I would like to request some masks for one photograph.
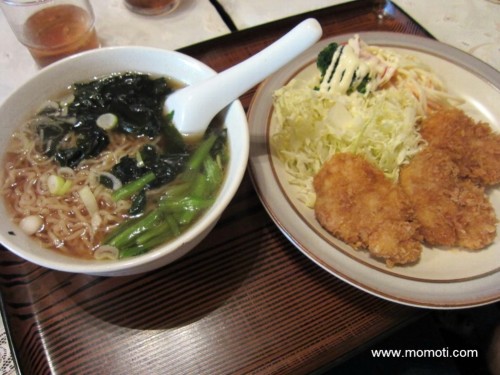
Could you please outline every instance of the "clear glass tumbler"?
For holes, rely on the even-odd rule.
[[[155,15],[166,14],[170,13],[176,9],[180,2],[180,0],[124,0],[125,4],[127,8],[136,13],[147,15]]]
[[[17,38],[29,51],[38,65],[42,67],[60,59],[78,52],[99,47],[100,43],[94,26],[95,20],[91,5],[88,0],[0,0],[0,5],[10,26]]]

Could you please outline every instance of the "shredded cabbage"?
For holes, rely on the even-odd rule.
[[[380,167],[389,178],[396,180],[398,176],[399,166],[404,163],[419,150],[422,140],[415,125],[419,116],[417,99],[408,91],[392,87],[374,92],[367,96],[357,93],[346,95],[338,95],[316,91],[308,84],[297,80],[293,80],[274,93],[274,114],[278,128],[271,140],[273,148],[283,163],[285,170],[290,177],[289,182],[300,187],[299,198],[309,207],[314,206],[315,196],[312,181],[324,162],[337,152],[351,152],[361,154]]]

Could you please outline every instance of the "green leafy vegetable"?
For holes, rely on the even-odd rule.
[[[142,190],[135,194],[134,195],[133,197],[131,206],[129,210],[129,216],[133,217],[142,214],[146,208],[147,200],[146,190],[142,188]]]
[[[116,201],[128,198],[138,193],[143,189],[150,183],[155,180],[156,176],[153,172],[149,172],[140,178],[125,185],[120,188],[112,193],[112,198]]]
[[[226,148],[221,145],[226,143],[226,131],[218,129],[219,130],[209,132],[186,161],[184,171],[177,176],[176,180],[169,184],[153,209],[142,217],[138,218],[132,218],[119,225],[105,240],[105,244],[113,246],[119,249],[121,258],[133,256],[146,252],[171,238],[177,236],[203,212],[214,203],[215,197],[223,177],[223,169],[215,160],[227,160]],[[114,196],[122,197],[137,193],[137,189],[146,184],[149,179],[141,178],[124,186],[115,192]],[[122,193],[120,190],[127,191]]]

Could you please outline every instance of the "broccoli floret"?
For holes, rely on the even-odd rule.
[[[324,76],[332,60],[334,54],[338,47],[339,47],[337,43],[331,43],[321,51],[318,55],[318,56],[316,64],[321,73],[322,78]]]
[[[325,77],[326,72],[332,61],[334,55],[339,48],[344,48],[336,43],[331,43],[321,51],[318,55],[316,63],[317,67],[321,74],[321,78],[320,83]],[[348,95],[357,90],[360,93],[365,94],[367,89],[367,84],[371,81],[371,77],[367,75],[360,80],[356,87],[357,79],[355,72],[349,87],[346,93]],[[337,70],[338,66],[338,59],[333,69],[332,75]],[[332,78],[330,76],[326,78],[328,81]],[[313,89],[317,90],[320,88],[317,86]],[[342,49],[339,54],[342,55],[343,51]],[[345,72],[343,70],[341,80]]]
[[[356,91],[362,94],[366,94],[367,86],[370,81],[371,81],[371,77],[368,75],[364,76],[357,86],[355,86],[355,82],[357,78],[356,72],[355,72],[349,88],[346,95],[350,95],[352,92]]]
[[[371,81],[371,77],[368,75],[366,76],[365,76],[361,82],[357,87],[356,89],[359,93],[364,94],[366,93],[367,88],[367,84]]]

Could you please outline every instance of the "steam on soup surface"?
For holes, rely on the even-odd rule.
[[[184,231],[212,204],[224,177],[228,158],[226,130],[220,121],[214,121],[204,136],[198,139],[186,139],[181,136],[171,122],[171,116],[163,116],[163,104],[166,96],[179,86],[176,82],[143,74],[129,72],[105,77],[88,82],[75,84],[57,100],[49,101],[13,135],[4,159],[2,194],[15,222],[27,233],[39,240],[46,247],[80,258],[114,259],[138,255],[174,238]]]

